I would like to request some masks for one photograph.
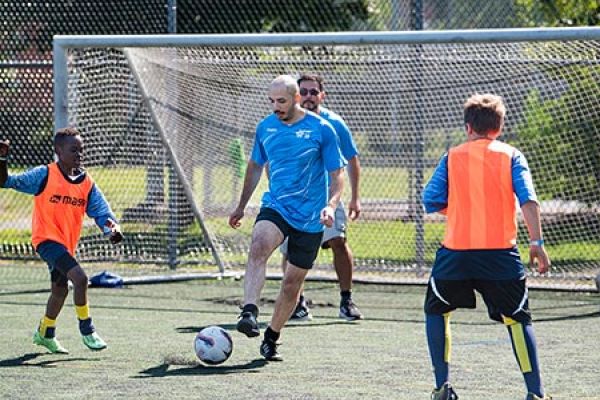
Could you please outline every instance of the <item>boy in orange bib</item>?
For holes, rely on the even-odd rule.
[[[97,334],[90,315],[87,293],[88,277],[75,258],[75,254],[85,214],[94,219],[96,223],[113,244],[119,243],[123,238],[119,225],[104,196],[93,180],[82,167],[83,157],[83,141],[77,128],[64,128],[57,131],[54,140],[54,149],[59,161],[50,164],[36,167],[17,175],[8,175],[7,160],[10,144],[7,140],[0,142],[0,187],[12,189],[35,196],[32,220],[32,244],[40,256],[48,265],[51,281],[51,293],[46,306],[46,311],[33,337],[33,343],[44,347],[52,353],[69,353],[55,338],[56,320],[63,306],[68,293],[68,281],[73,282],[73,297],[83,343],[92,350],[101,350],[107,347],[103,339]]]

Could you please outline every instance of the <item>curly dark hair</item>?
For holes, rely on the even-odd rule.
[[[65,127],[67,128],[62,128],[56,131],[56,133],[54,137],[54,141],[53,141],[55,146],[60,146],[63,142],[66,137],[69,137],[80,136],[80,133],[76,128],[72,127]]]

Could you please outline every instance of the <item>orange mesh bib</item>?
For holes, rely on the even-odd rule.
[[[482,139],[465,143],[450,150],[448,154],[448,191],[447,226],[443,245],[448,248],[457,250],[478,249],[503,249],[515,247],[517,238],[516,199],[513,189],[511,170],[511,163],[514,147],[498,141]]]
[[[66,248],[73,257],[79,240],[89,194],[94,184],[92,179],[87,174],[81,183],[72,183],[63,176],[57,164],[53,163],[48,166],[48,176],[47,183],[43,191],[35,197],[32,224],[32,242],[35,247],[48,239],[63,244]]]

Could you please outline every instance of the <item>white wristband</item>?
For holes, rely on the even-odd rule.
[[[544,244],[544,240],[542,239],[538,239],[540,240],[530,240],[530,246],[543,246]]]

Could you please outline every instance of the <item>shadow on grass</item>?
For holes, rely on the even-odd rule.
[[[159,378],[171,376],[209,375],[224,375],[246,371],[255,372],[254,370],[264,367],[269,362],[263,359],[257,359],[245,364],[237,365],[228,365],[208,366],[198,363],[189,364],[181,368],[171,369],[169,368],[175,365],[179,365],[178,363],[172,364],[173,363],[164,362],[160,365],[140,371],[139,375],[134,377],[135,379],[154,378]]]
[[[9,296],[25,294],[32,294],[49,293],[51,289],[45,288],[47,289],[28,289],[13,291],[0,291],[0,296]]]
[[[41,356],[52,356],[52,354],[46,353],[29,353],[22,356],[10,359],[0,360],[0,368],[23,367],[33,367],[50,368],[57,367],[58,364],[76,361],[92,361],[95,359],[83,358],[56,358],[51,360],[47,360],[36,362],[29,362]]]
[[[355,321],[345,321],[341,320],[317,322],[313,319],[313,321],[309,322],[294,322],[286,324],[284,329],[307,328],[323,326],[343,325],[354,324],[358,324],[361,322]],[[188,326],[180,327],[176,328],[176,332],[188,334],[189,333],[196,333],[210,325],[204,326]],[[236,324],[218,324],[218,326],[228,331],[236,331]],[[266,329],[269,324],[265,322],[261,322],[263,323],[259,323],[259,328],[262,330]]]
[[[551,317],[535,318],[533,323],[548,322],[562,321],[573,320],[578,320],[592,318],[600,318],[600,311],[595,312],[585,313],[583,314],[567,315]]]

